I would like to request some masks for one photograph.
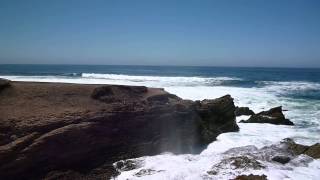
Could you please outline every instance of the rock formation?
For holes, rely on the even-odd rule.
[[[320,143],[317,143],[310,146],[303,145],[295,143],[292,139],[288,138],[286,139],[284,139],[282,143],[285,144],[286,147],[291,154],[296,155],[304,154],[309,156],[315,159],[319,159],[320,157]]]
[[[239,122],[246,123],[268,123],[278,125],[295,125],[288,119],[286,119],[282,111],[282,107],[280,106],[271,109],[267,111],[263,111],[257,114],[252,115],[248,120],[245,121],[243,120]]]
[[[252,111],[252,110],[247,107],[236,107],[235,114],[237,116],[247,115],[247,116],[256,114]]]
[[[161,89],[141,87],[108,85],[84,85],[53,83],[12,82],[0,92],[0,179],[50,179],[59,179],[64,178],[71,179],[88,178],[86,179],[108,178],[116,173],[112,165],[116,161],[147,155],[154,155],[166,151],[177,153],[197,153],[223,132],[238,131],[238,127],[235,120],[233,99],[229,95],[213,100],[194,101],[184,100]],[[146,173],[153,173],[146,170]]]
[[[10,86],[10,81],[5,79],[0,78],[0,91],[5,88],[9,86]]]

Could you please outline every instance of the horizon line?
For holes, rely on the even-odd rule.
[[[68,63],[64,64],[44,63],[39,64],[31,63],[27,64],[19,63],[12,63],[14,64],[4,63],[5,64],[0,63],[0,66],[7,65],[36,65],[59,66],[132,66],[151,67],[198,67],[225,68],[275,68],[282,69],[280,68],[297,69],[320,69],[320,67],[305,67],[285,66],[228,66],[210,65],[153,65],[135,64],[137,65],[129,64],[76,64]]]

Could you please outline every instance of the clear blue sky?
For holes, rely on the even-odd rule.
[[[47,64],[124,64],[157,65],[244,66],[303,67],[320,67],[320,0],[195,0],[191,1],[157,0],[51,0],[0,0],[0,63]]]

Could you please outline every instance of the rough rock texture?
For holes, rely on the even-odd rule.
[[[247,115],[247,116],[256,114],[252,111],[252,110],[247,107],[236,107],[235,114],[237,116]]]
[[[200,151],[210,142],[214,140],[220,133],[233,131],[237,131],[238,127],[235,121],[233,100],[229,95],[213,100],[195,101],[183,100],[160,89],[142,87],[107,85],[85,85],[49,83],[11,82],[9,86],[0,91],[0,179],[20,179],[23,175],[24,179],[84,179],[108,178],[117,173],[111,164],[117,161],[147,155],[152,155],[167,151],[175,153],[195,153]],[[141,173],[154,173],[147,170]]]
[[[320,157],[320,143],[317,143],[313,145],[309,146],[307,146],[295,143],[292,139],[286,138],[288,139],[283,139],[285,140],[281,143],[285,144],[289,152],[295,155],[297,155],[304,154],[309,156],[315,159],[319,159]]]
[[[309,148],[303,153],[315,159],[319,159],[320,157],[320,143],[317,143],[311,146],[309,146]]]
[[[220,171],[226,167],[229,167],[231,164],[232,169],[241,169],[245,171],[251,170],[252,169],[257,170],[265,168],[260,162],[249,156],[238,156],[234,157],[231,157],[224,159],[220,162],[217,164],[216,164],[208,171],[206,172],[210,175],[215,175],[219,173]]]
[[[248,175],[242,175],[238,176],[233,180],[267,180],[267,176],[265,175],[255,175],[252,174]]]
[[[267,111],[263,111],[257,114],[252,115],[248,120],[245,121],[243,120],[239,122],[248,123],[267,123],[279,125],[295,125],[290,120],[285,118],[284,114],[282,112],[282,107],[280,106],[271,109]]]

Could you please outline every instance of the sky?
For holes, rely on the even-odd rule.
[[[196,66],[232,66],[263,67],[320,67],[320,1],[315,0],[180,0],[52,0],[0,0],[0,64],[88,64],[133,65],[173,65]]]

